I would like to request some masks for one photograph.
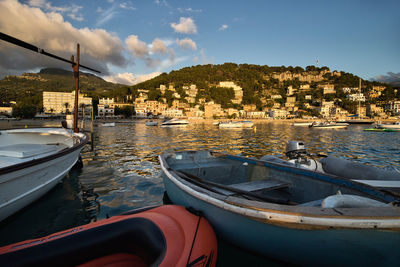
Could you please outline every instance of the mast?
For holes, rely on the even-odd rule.
[[[358,99],[359,98],[358,113],[359,118],[361,119],[361,99],[360,101],[361,95],[361,78],[359,78],[359,95]]]
[[[79,88],[79,68],[80,50],[80,46],[78,42],[77,47],[77,59],[76,64],[72,64],[73,74],[74,72],[75,87],[75,91],[74,108],[74,112],[73,131],[76,133],[80,132],[77,126],[78,116],[78,108]],[[71,62],[74,62],[74,57],[72,54],[71,58]]]

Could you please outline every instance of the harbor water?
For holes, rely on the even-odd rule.
[[[220,129],[211,123],[192,123],[185,127],[174,127],[164,128],[157,126],[145,126],[146,120],[137,120],[129,122],[116,123],[115,127],[106,127],[99,125],[94,127],[94,151],[88,144],[82,152],[82,157],[84,165],[82,169],[73,169],[54,189],[39,200],[4,221],[0,225],[0,246],[27,239],[35,238],[118,214],[136,208],[162,204],[164,189],[158,157],[161,153],[183,150],[209,150],[225,152],[232,154],[258,158],[267,154],[280,155],[284,154],[286,143],[291,140],[299,140],[304,141],[309,152],[333,155],[384,168],[393,168],[400,169],[400,133],[392,132],[363,132],[364,128],[371,127],[366,125],[352,125],[345,129],[317,129],[291,126],[286,122],[273,122],[255,123],[255,129]],[[43,122],[44,127],[50,123]]]

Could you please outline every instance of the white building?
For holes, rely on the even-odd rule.
[[[286,110],[278,109],[270,109],[268,112],[269,117],[276,119],[285,119],[287,117],[288,113]]]
[[[400,114],[400,101],[390,101],[388,105],[386,105],[386,110],[387,110],[396,114]]]
[[[66,92],[51,92],[43,91],[43,108],[45,113],[50,113],[54,114],[65,113],[70,112],[74,110],[75,90],[70,93]],[[86,97],[82,94],[78,94],[78,106],[79,108],[82,104],[87,105],[92,105],[92,98]]]
[[[365,100],[366,100],[364,95],[362,94],[364,93],[356,93],[354,94],[350,94],[346,96],[350,101],[358,101],[365,102]]]

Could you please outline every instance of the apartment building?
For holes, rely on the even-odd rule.
[[[57,114],[70,112],[74,110],[75,90],[70,93],[66,92],[53,92],[43,91],[43,108],[45,113]],[[78,107],[82,104],[87,105],[92,105],[92,98],[84,96],[85,95],[78,93]]]

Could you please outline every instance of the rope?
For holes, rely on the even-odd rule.
[[[189,255],[188,257],[186,266],[189,266],[189,263],[192,252],[196,238],[200,222],[200,221],[202,217],[201,213],[196,211],[194,212],[198,213],[196,215],[198,216],[198,220],[195,232],[192,243]],[[193,210],[188,210],[191,211]]]

